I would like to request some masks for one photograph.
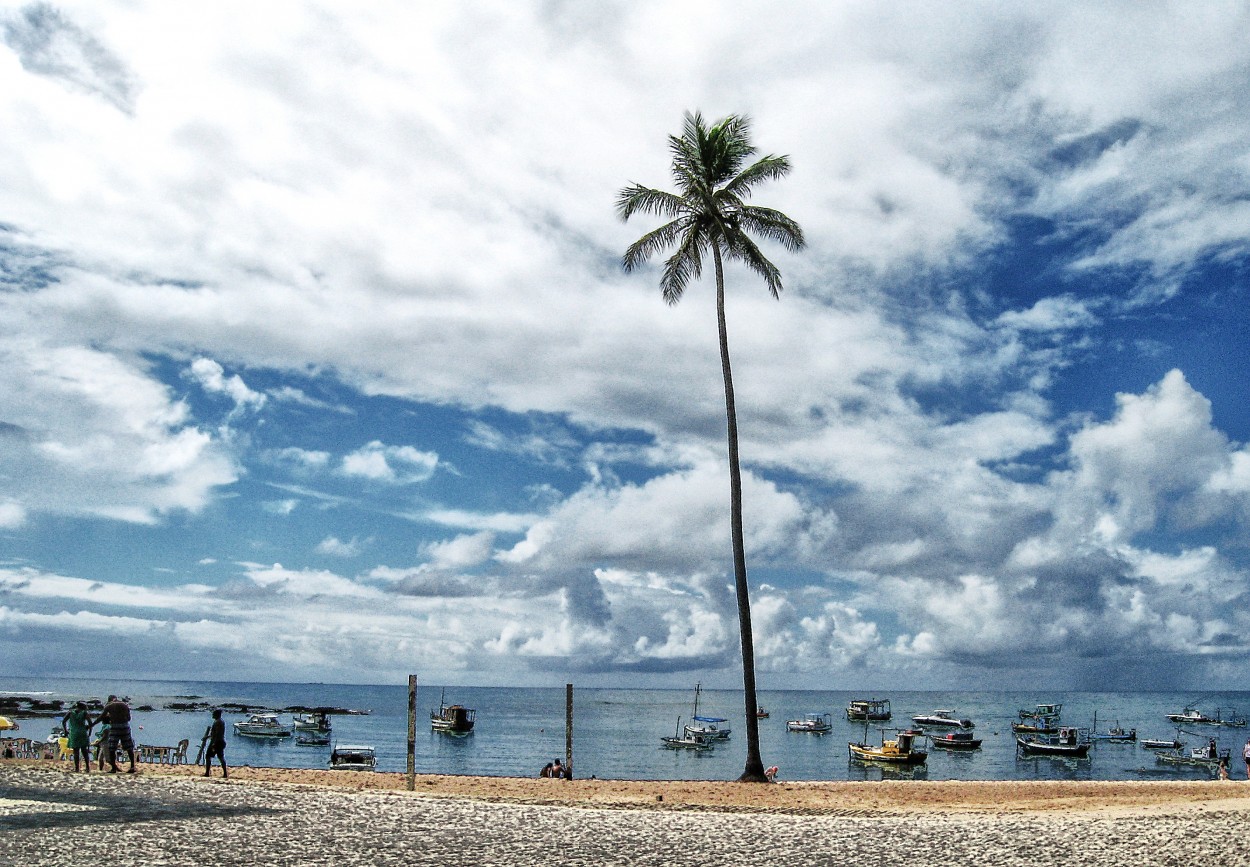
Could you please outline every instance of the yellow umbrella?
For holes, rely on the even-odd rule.
[[[18,724],[6,717],[0,716],[0,730],[15,730],[19,728]]]

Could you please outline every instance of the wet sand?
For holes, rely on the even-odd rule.
[[[812,782],[765,785],[722,782],[571,780],[418,776],[412,793],[403,774],[241,768],[228,780],[202,778],[199,767],[161,768],[141,764],[139,774],[69,774],[62,763],[0,761],[0,863],[39,865],[102,857],[114,864],[692,864],[828,863],[869,858],[880,864],[942,862],[992,864],[1245,864],[1249,857],[1241,848],[1250,817],[1250,783],[1243,781],[1177,782]]]

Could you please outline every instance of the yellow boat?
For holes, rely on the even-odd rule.
[[[883,763],[895,765],[916,765],[925,763],[927,759],[927,751],[914,749],[915,737],[921,733],[911,730],[903,730],[898,732],[896,739],[886,741],[883,730],[881,746],[874,746],[863,743],[848,743],[850,758],[858,761]]]

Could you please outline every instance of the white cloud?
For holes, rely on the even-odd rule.
[[[429,480],[439,465],[438,455],[431,452],[424,452],[410,446],[387,446],[378,441],[374,441],[343,457],[341,471],[344,475],[362,477],[368,480],[399,484],[410,484]]]
[[[343,541],[331,535],[318,543],[315,549],[317,553],[338,557],[354,557],[359,555],[363,546],[361,541],[355,537],[348,541]]]
[[[267,396],[249,388],[238,374],[226,377],[222,366],[214,360],[202,357],[194,360],[190,368],[190,375],[209,393],[228,395],[234,402],[238,411],[248,408],[259,410],[267,401]]]

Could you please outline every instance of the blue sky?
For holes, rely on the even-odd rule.
[[[9,669],[70,675],[391,682],[413,671],[429,683],[732,686],[741,682],[729,558],[723,408],[711,286],[696,283],[675,308],[662,304],[656,269],[623,275],[619,255],[652,224],[615,219],[614,194],[628,182],[667,186],[667,139],[688,111],[749,114],[761,153],[788,153],[795,170],[757,195],[804,226],[806,251],[769,250],[786,282],[779,302],[750,274],[730,268],[728,313],[739,409],[758,668],[761,688],[1241,688],[1250,632],[1250,416],[1244,396],[1250,230],[1250,4],[744,3],[733,17],[700,3],[176,4],[92,2],[0,4],[0,560],[0,654]]]

